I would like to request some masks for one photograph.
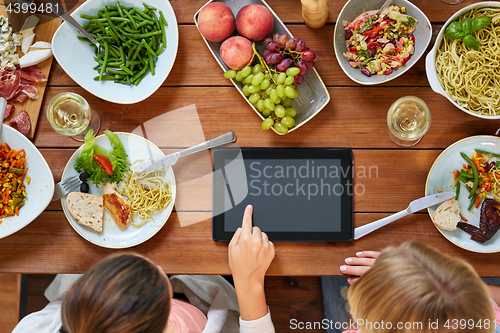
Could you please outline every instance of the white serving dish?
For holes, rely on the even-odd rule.
[[[1,219],[0,230],[0,239],[16,232],[30,223],[40,215],[50,203],[54,193],[55,183],[50,168],[42,155],[32,142],[17,130],[9,126],[3,125],[0,137],[0,144],[7,143],[11,149],[19,150],[24,149],[26,153],[26,157],[27,161],[25,165],[29,168],[25,178],[26,190],[27,196],[24,207],[19,210],[19,216],[10,217]],[[29,175],[31,179],[30,184],[27,184],[26,179]]]
[[[435,65],[437,51],[445,33],[446,27],[453,21],[457,21],[459,17],[467,12],[477,8],[490,7],[500,7],[500,2],[494,1],[489,1],[485,2],[480,2],[465,7],[458,11],[448,19],[441,29],[433,47],[426,57],[426,72],[429,83],[433,91],[445,97],[456,107],[466,113],[479,118],[488,119],[500,119],[500,115],[494,116],[481,115],[471,111],[461,106],[452,99],[444,90],[438,78]]]
[[[90,93],[107,101],[119,104],[131,104],[140,102],[154,93],[164,82],[173,66],[176,57],[178,46],[178,29],[175,14],[169,2],[165,0],[146,0],[146,3],[162,11],[168,24],[166,31],[167,46],[165,50],[160,54],[156,63],[156,72],[154,76],[149,73],[145,76],[138,86],[133,85],[129,86],[108,81],[94,81],[94,77],[99,74],[93,68],[97,64],[94,59],[94,48],[90,47],[87,42],[81,41],[76,36],[83,36],[65,22],[61,25],[55,33],[52,40],[52,49],[54,56],[65,72],[78,84]],[[70,15],[81,25],[89,20],[80,18],[80,14],[95,15],[103,6],[116,4],[114,0],[87,0]],[[121,0],[121,6],[133,6],[143,9],[142,0]]]
[[[337,19],[334,32],[334,40],[333,40],[336,57],[340,66],[346,75],[355,82],[364,85],[375,85],[388,82],[402,75],[407,71],[419,60],[426,50],[431,40],[432,34],[432,27],[430,22],[427,17],[419,8],[409,1],[405,0],[395,0],[390,4],[400,7],[406,7],[406,14],[417,19],[418,23],[414,32],[415,40],[415,52],[411,59],[405,64],[388,75],[372,75],[370,78],[360,72],[359,68],[353,68],[343,56],[343,52],[347,52],[347,48],[345,40],[345,33],[343,21],[351,22],[361,14],[367,11],[380,9],[386,0],[374,0],[370,1],[362,0],[350,0],[343,7]]]
[[[292,132],[306,123],[324,108],[330,102],[330,96],[327,89],[315,68],[314,68],[305,75],[303,84],[297,86],[297,91],[299,92],[299,96],[293,100],[292,107],[297,110],[297,114],[294,118],[296,125],[290,129],[287,133]],[[230,7],[235,17],[239,10],[243,7],[250,4],[257,4],[266,6],[271,12],[274,18],[274,26],[268,37],[271,37],[274,33],[287,34],[291,37],[294,37],[267,3],[262,0],[223,0],[218,2],[224,3]],[[211,42],[207,40],[200,34],[204,41],[224,72],[230,69],[223,61],[220,55],[220,46],[223,42]],[[230,80],[250,106],[263,121],[265,118],[248,100],[243,93],[243,84],[234,79]],[[257,51],[261,54],[266,49],[261,40],[255,43]],[[194,22],[198,28],[198,15],[201,9],[194,14]],[[236,28],[232,36],[238,35]],[[276,133],[281,135],[272,126],[272,130]],[[214,0],[210,0],[202,8],[209,3]],[[307,39],[305,41],[307,46]]]

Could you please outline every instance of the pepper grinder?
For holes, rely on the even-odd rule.
[[[320,28],[325,25],[328,19],[329,14],[328,9],[327,0],[301,0],[302,6],[302,16],[306,25],[311,28],[315,29]]]

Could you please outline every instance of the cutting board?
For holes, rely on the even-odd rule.
[[[42,104],[46,86],[48,81],[36,83],[35,84],[39,94],[38,99],[27,99],[21,103],[14,103],[15,107],[15,111],[5,120],[5,124],[21,111],[24,110],[29,114],[31,121],[31,130],[27,137],[31,139],[33,138],[40,112],[45,113],[45,110],[40,110]],[[36,15],[40,20],[34,30],[36,35],[33,43],[39,41],[43,41],[51,43],[53,35],[61,23],[60,19],[37,14]],[[27,13],[25,14],[20,13],[9,17],[10,24],[14,32],[19,32],[26,18],[32,14]],[[52,57],[36,65],[48,79],[52,62]],[[0,5],[0,15],[7,16],[5,5]],[[23,54],[20,47],[18,47],[18,51],[20,58]]]

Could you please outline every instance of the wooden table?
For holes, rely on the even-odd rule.
[[[82,95],[101,116],[102,127],[117,131],[132,132],[149,120],[182,107],[195,104],[205,137],[211,138],[231,130],[236,133],[239,147],[346,147],[354,150],[355,183],[364,185],[364,194],[354,196],[355,226],[359,226],[405,208],[410,201],[424,195],[424,184],[431,165],[442,150],[457,140],[474,135],[494,133],[500,122],[483,120],[465,114],[430,89],[425,72],[424,57],[404,75],[383,85],[371,87],[357,85],[342,72],[335,57],[332,40],[335,21],[345,0],[329,0],[330,19],[328,24],[317,30],[311,30],[303,24],[299,0],[268,0],[269,4],[294,35],[304,39],[317,54],[316,68],[330,91],[331,101],[316,117],[293,133],[283,136],[260,129],[260,120],[230,83],[222,77],[222,72],[194,26],[193,16],[206,0],[171,0],[179,25],[179,49],[173,70],[160,89],[145,101],[134,105],[118,105],[103,101],[86,92],[67,76],[58,64],[54,61],[42,107],[43,111],[51,97],[60,92],[71,91]],[[481,276],[500,276],[500,256],[496,254],[478,254],[463,250],[446,240],[433,225],[427,213],[423,212],[407,217],[353,243],[276,243],[276,257],[268,271],[268,275],[340,275],[339,267],[345,258],[361,250],[379,250],[411,239],[434,245],[442,252],[463,258],[471,263]],[[211,238],[211,176],[201,178],[193,185],[180,185],[175,209],[164,228],[150,240],[131,249],[149,257],[162,266],[167,273],[200,274],[228,274],[227,244],[213,242]],[[95,246],[78,235],[68,223],[62,211],[60,202],[54,202],[32,223],[15,234],[0,240],[0,272],[17,273],[81,273],[109,254],[116,251]],[[393,101],[405,95],[415,95],[425,100],[432,113],[432,126],[418,146],[407,149],[399,148],[390,141],[386,127],[386,112]],[[64,166],[80,143],[53,132],[42,111],[33,141],[47,160],[56,181],[60,180]],[[199,139],[190,119],[180,118],[173,123],[157,123],[152,140],[168,153],[190,146]],[[413,0],[414,4],[424,11],[437,31],[456,10],[475,1],[469,0],[454,6],[435,0]],[[193,178],[193,174],[205,172],[210,166],[206,159],[204,164],[192,164],[180,173],[176,170],[178,180]],[[180,227],[179,218],[185,221],[203,221],[186,227]],[[372,177],[355,172],[372,166]]]

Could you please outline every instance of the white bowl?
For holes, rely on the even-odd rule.
[[[364,85],[376,85],[388,82],[402,75],[414,65],[419,60],[426,50],[431,40],[432,34],[432,26],[426,15],[417,7],[409,1],[405,0],[395,0],[390,4],[400,7],[406,7],[406,14],[417,19],[418,23],[414,32],[415,40],[415,53],[408,62],[388,75],[372,75],[370,78],[365,75],[357,68],[353,68],[343,56],[343,52],[347,52],[347,48],[344,36],[345,36],[343,21],[351,22],[362,13],[367,11],[380,9],[385,1],[383,0],[373,0],[369,1],[363,0],[350,0],[343,7],[337,19],[334,32],[334,48],[337,59],[341,68],[349,78],[358,83]]]
[[[496,116],[492,116],[482,115],[471,111],[461,106],[452,99],[444,90],[438,78],[435,65],[437,51],[441,42],[444,37],[446,27],[448,26],[450,22],[458,20],[460,16],[476,8],[491,7],[500,7],[500,2],[494,1],[489,1],[487,2],[481,2],[470,5],[463,8],[450,17],[440,30],[434,46],[427,56],[426,59],[426,71],[428,80],[433,91],[447,98],[451,103],[464,112],[476,117],[486,119],[500,119],[500,115]]]
[[[54,193],[54,180],[50,168],[42,155],[34,145],[22,134],[15,129],[11,127],[3,125],[0,137],[0,144],[7,143],[11,149],[19,150],[24,149],[26,153],[26,157],[27,161],[25,166],[29,168],[25,179],[27,198],[26,196],[25,205],[19,211],[19,216],[15,216],[1,219],[0,230],[0,239],[16,232],[30,223],[42,213],[51,201]],[[32,179],[28,185],[26,182],[28,175]]]
[[[88,42],[80,41],[76,36],[83,36],[65,22],[61,25],[55,33],[52,40],[52,48],[54,56],[65,72],[78,84],[90,93],[107,101],[119,104],[132,104],[142,101],[154,93],[164,82],[173,66],[176,57],[178,46],[178,29],[175,14],[169,2],[165,0],[145,0],[146,3],[162,11],[168,24],[166,28],[166,36],[167,42],[166,49],[160,54],[156,63],[156,73],[153,77],[150,72],[145,76],[138,86],[132,85],[128,86],[110,81],[94,81],[94,77],[99,74],[93,68],[97,64],[94,59],[94,48],[88,45]],[[99,9],[107,5],[115,5],[115,0],[87,0],[70,15],[81,25],[89,20],[80,18],[80,14],[95,15]],[[122,0],[120,5],[143,8],[143,0]]]

